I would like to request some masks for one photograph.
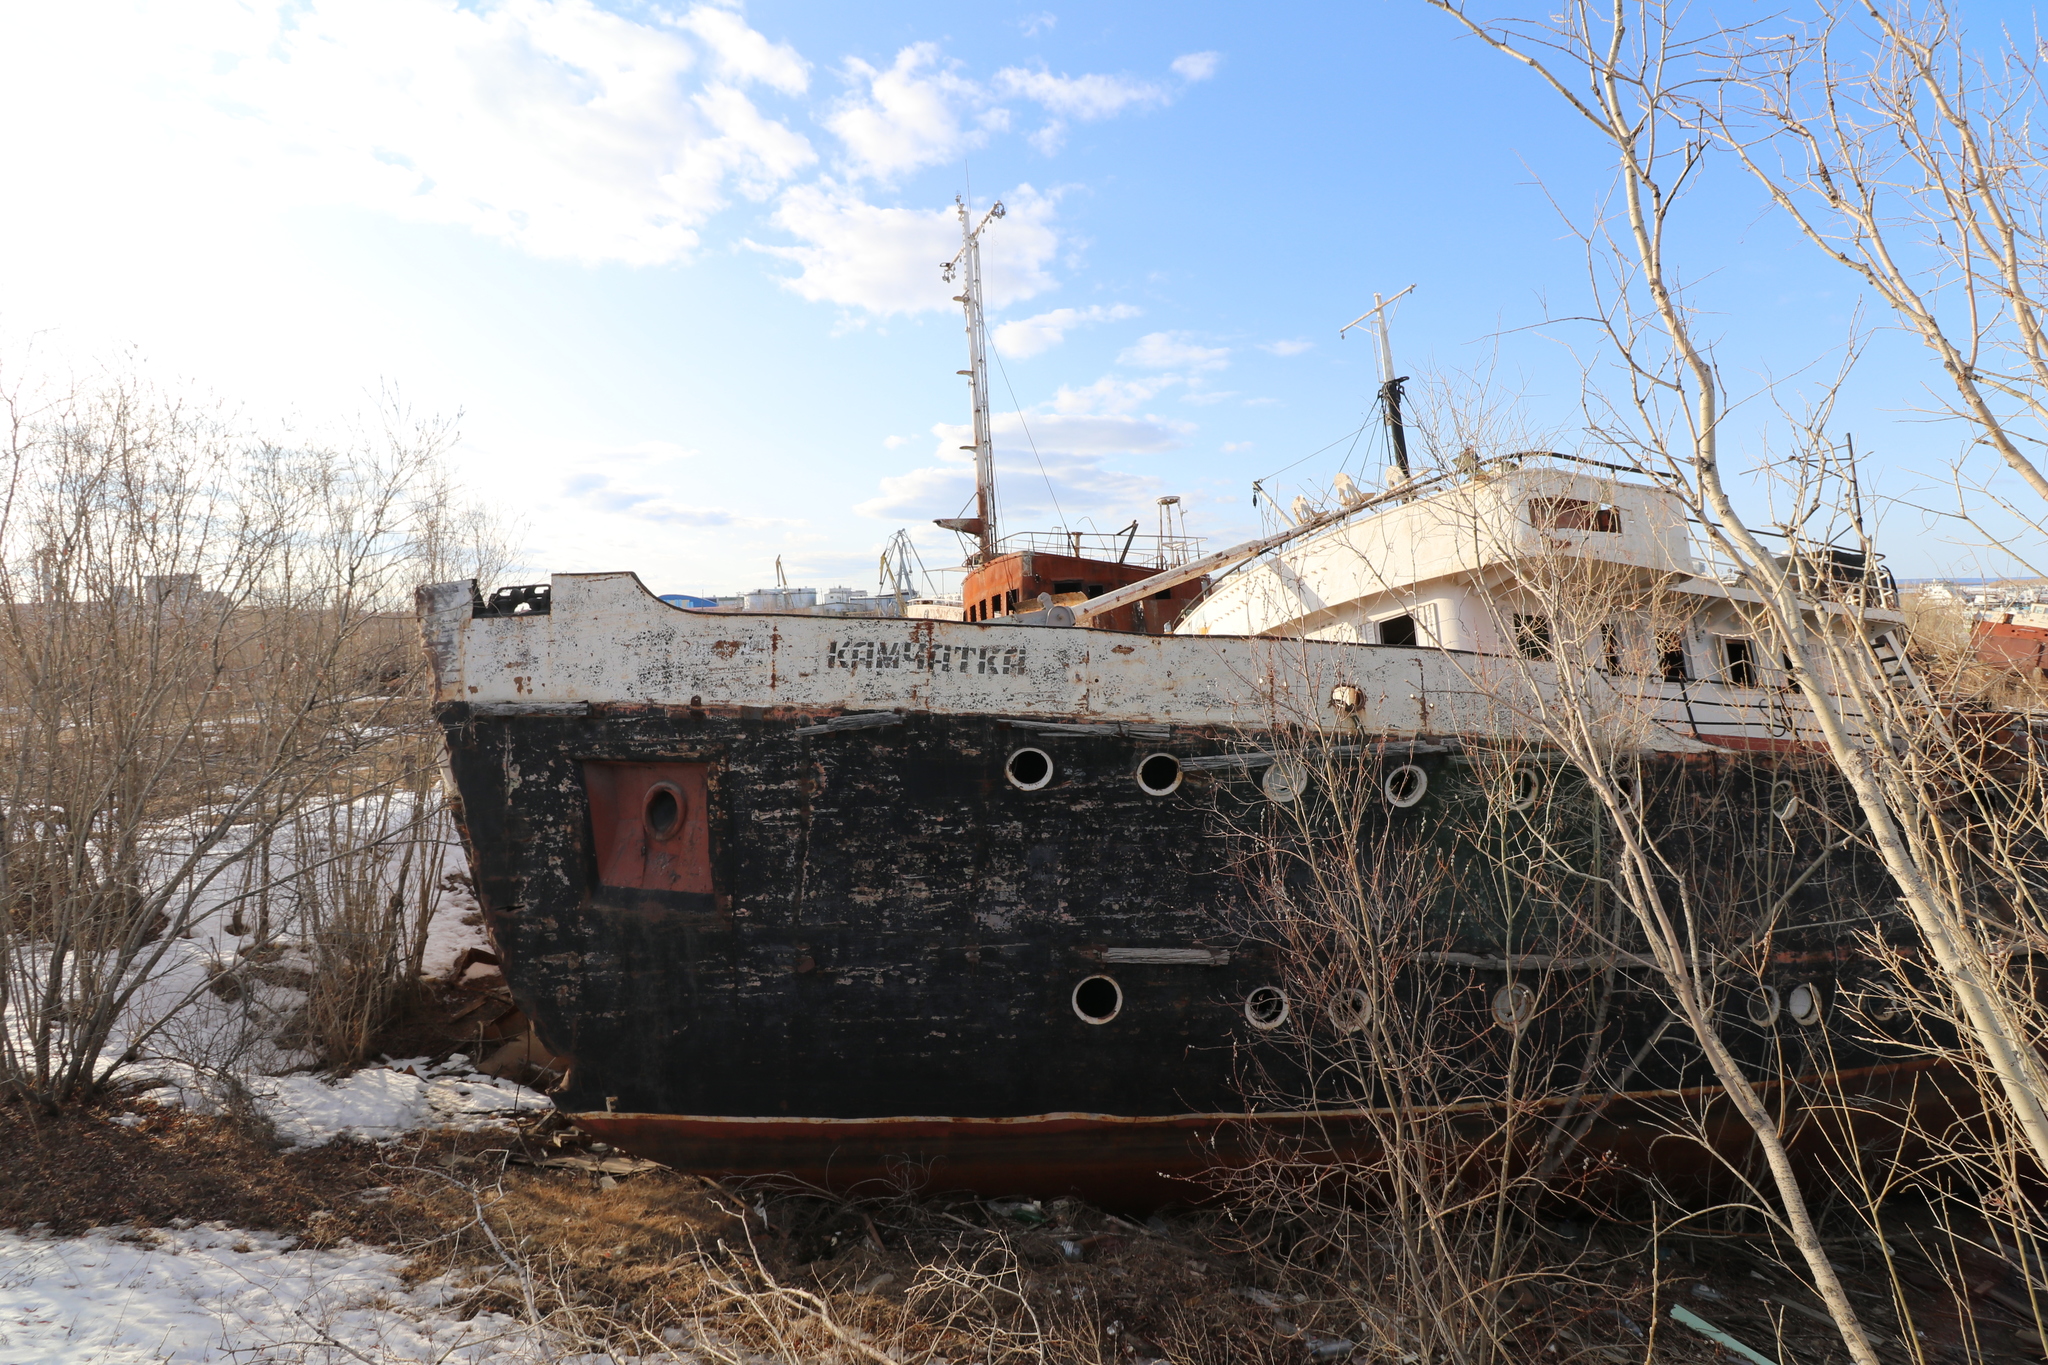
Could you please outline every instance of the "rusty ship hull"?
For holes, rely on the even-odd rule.
[[[1287,1029],[1254,1016],[1257,992],[1296,990],[1241,864],[1242,836],[1274,801],[1256,761],[1340,683],[1363,698],[1348,751],[1361,766],[1420,769],[1430,795],[1370,815],[1374,846],[1391,852],[1426,844],[1474,780],[1461,735],[1499,740],[1508,726],[1482,660],[1387,646],[1135,636],[1085,630],[922,621],[713,616],[663,605],[628,575],[562,575],[538,612],[497,613],[465,583],[423,590],[421,605],[452,777],[480,900],[514,995],[561,1066],[557,1105],[623,1148],[706,1174],[786,1174],[841,1189],[876,1180],[990,1192],[1079,1193],[1121,1204],[1199,1196],[1203,1172],[1251,1160],[1276,1142],[1338,1155],[1370,1142],[1378,1093],[1312,1061],[1300,1038],[1335,1027],[1302,998]],[[1724,703],[1723,732],[1698,739],[1651,727],[1645,800],[1677,809],[1710,793],[1750,815],[1708,829],[1692,856],[1730,866],[1782,834],[1768,816],[1775,784],[1816,768],[1779,712]],[[1487,1051],[1504,1037],[1489,1010],[1520,962],[1541,985],[1542,926],[1446,906],[1442,959],[1410,1003],[1465,1022],[1476,1047],[1468,1109],[1476,1134],[1490,1121]],[[1772,989],[1852,995],[1860,972],[1839,925],[1881,919],[1890,900],[1882,873],[1852,853],[1803,888],[1777,946]],[[1831,1037],[1774,1019],[1754,1029],[1736,1020],[1744,1051],[1875,1102],[1911,1063],[1862,1030]],[[1696,1098],[1713,1085],[1693,1047],[1655,1046],[1602,1103],[1588,1145],[1649,1153],[1645,1105]],[[1624,994],[1604,1010],[1603,1052],[1632,1057],[1665,1019],[1652,993]],[[1547,1011],[1536,1029],[1582,1029],[1586,1010]],[[1709,698],[1676,697],[1671,714],[1697,718]],[[1585,984],[1553,973],[1545,990],[1566,995]]]

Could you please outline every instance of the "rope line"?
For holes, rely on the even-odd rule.
[[[1018,400],[999,353],[991,339],[985,337],[985,345],[988,352],[996,361],[1015,411],[1041,473],[1054,507],[1058,523],[1064,529],[1068,526],[1048,475],[1024,416],[1022,405]]]

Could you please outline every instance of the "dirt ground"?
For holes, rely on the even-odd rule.
[[[213,1221],[330,1244],[345,1238],[409,1253],[420,1278],[467,1266],[477,1306],[547,1317],[583,1340],[643,1349],[685,1343],[774,1360],[826,1359],[1240,1362],[1388,1361],[1365,1329],[1374,1315],[1414,1308],[1402,1285],[1360,1283],[1357,1260],[1312,1228],[1247,1209],[1178,1210],[1139,1223],[1065,1200],[1037,1202],[903,1197],[850,1202],[792,1187],[733,1187],[623,1158],[548,1116],[504,1133],[424,1134],[383,1146],[343,1142],[307,1151],[281,1151],[257,1129],[134,1102],[48,1117],[0,1104],[10,1178],[0,1182],[0,1225],[72,1233],[100,1225],[179,1226]],[[1632,1224],[1555,1222],[1530,1229],[1543,1267],[1512,1282],[1499,1308],[1517,1354],[1532,1361],[1697,1362],[1741,1359],[1670,1316],[1680,1306],[1780,1365],[1847,1359],[1815,1300],[1754,1236],[1655,1237]],[[1969,1262],[1895,1231],[1890,1264],[1871,1246],[1845,1240],[1835,1255],[1887,1362],[2042,1360],[2021,1277],[1991,1255]],[[1900,1339],[1896,1304],[1909,1304],[1916,1349]],[[112,1122],[122,1110],[143,1116],[134,1127]]]

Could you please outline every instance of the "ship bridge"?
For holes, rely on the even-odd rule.
[[[1694,576],[1684,505],[1666,490],[1569,469],[1527,466],[1483,472],[1450,487],[1344,521],[1228,574],[1176,624],[1176,633],[1300,637],[1333,641],[1434,646],[1494,654],[1516,652],[1506,636],[1525,596],[1537,607],[1528,586],[1534,566],[1563,557],[1607,565],[1610,584],[1668,582]]]

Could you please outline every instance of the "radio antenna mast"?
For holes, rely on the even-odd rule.
[[[960,276],[963,290],[953,300],[962,303],[969,346],[970,369],[957,372],[971,380],[974,445],[959,448],[975,452],[976,514],[973,518],[938,519],[936,524],[977,538],[978,547],[969,564],[987,563],[995,557],[997,537],[995,477],[991,437],[979,247],[980,237],[990,223],[1005,216],[1004,206],[998,200],[978,224],[970,227],[971,215],[963,200],[955,197],[964,243],[955,257],[941,265],[943,279],[950,283]]]
[[[1382,376],[1379,398],[1389,434],[1391,447],[1401,482],[1409,482],[1411,475],[1405,437],[1405,427],[1401,411],[1402,389],[1408,377],[1395,375],[1386,309],[1417,287],[1412,284],[1385,301],[1375,293],[1375,306],[1340,330],[1340,341],[1350,329],[1376,316]]]

